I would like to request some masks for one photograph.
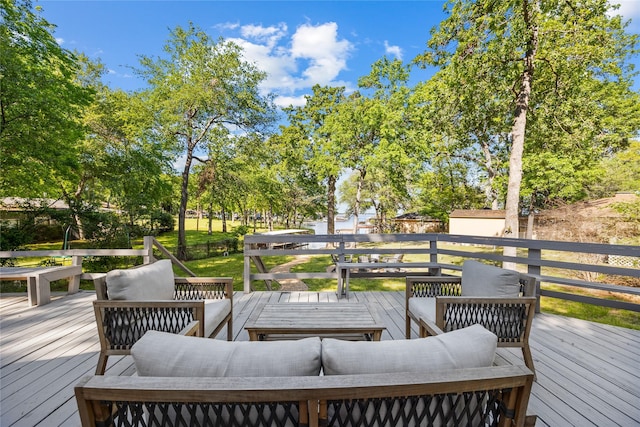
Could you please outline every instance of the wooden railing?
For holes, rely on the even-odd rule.
[[[72,264],[82,266],[83,258],[86,257],[143,257],[143,265],[156,261],[153,252],[155,246],[166,258],[171,259],[172,263],[180,268],[189,276],[197,276],[189,269],[152,236],[144,236],[144,249],[79,249],[57,250],[42,250],[4,251],[0,251],[0,258],[43,258],[70,257]],[[87,280],[94,280],[104,275],[105,273],[83,273],[80,279]]]
[[[511,262],[518,264],[520,270],[538,278],[538,295],[640,312],[640,304],[581,295],[570,292],[569,286],[640,296],[640,288],[573,278],[579,275],[600,274],[638,279],[640,275],[640,246],[481,237],[430,233],[423,234],[262,235],[246,235],[244,251],[244,292],[251,292],[251,281],[266,280],[324,278],[337,280],[337,273],[328,271],[297,273],[270,273],[265,270],[261,257],[288,255],[333,255],[342,262],[347,257],[356,257],[375,253],[380,255],[411,254],[424,255],[424,261],[440,264],[443,270],[458,271],[462,269],[460,265],[443,262],[444,255],[493,261],[498,263]],[[154,246],[188,275],[196,275],[177,259],[152,236],[146,236],[143,249],[85,249],[18,251],[0,251],[0,258],[41,257],[71,257],[73,265],[82,265],[82,257],[111,256],[121,256],[142,257],[145,264],[154,261]],[[586,259],[580,262],[558,261],[566,257],[567,253],[600,260],[620,257],[628,261],[628,266],[622,267]],[[514,257],[503,257],[501,249],[506,246],[518,248],[519,255]],[[541,282],[565,286],[566,292],[539,288]],[[489,253],[473,251],[471,247],[488,246],[500,249]],[[83,273],[82,279],[92,280],[106,273]],[[258,268],[258,273],[251,273],[252,260]],[[554,270],[566,271],[570,274],[560,274]],[[447,247],[443,247],[442,243],[448,243]]]
[[[445,255],[493,261],[498,263],[507,262],[517,263],[520,269],[537,278],[537,295],[587,303],[596,305],[640,312],[640,304],[581,295],[565,291],[556,291],[540,288],[540,282],[555,284],[565,287],[571,286],[640,296],[640,288],[572,278],[553,270],[567,271],[569,276],[601,274],[634,278],[640,278],[640,246],[516,239],[481,237],[431,233],[427,234],[369,234],[311,235],[245,235],[244,260],[244,292],[250,292],[252,280],[263,280],[324,278],[337,280],[337,272],[270,273],[261,269],[262,257],[288,255],[334,255],[338,260],[372,254],[414,254],[423,255],[425,259],[421,260],[440,264],[443,270],[462,270],[460,265],[443,263],[441,258]],[[620,257],[630,260],[630,267],[614,266],[589,259],[602,260],[614,257]],[[504,256],[501,249],[506,246],[518,248],[518,256]],[[480,245],[500,249],[489,253],[470,250]],[[561,261],[557,259],[575,258],[576,254],[585,258],[579,262]],[[252,259],[258,268],[258,273],[251,273]],[[273,249],[274,244],[285,249]],[[447,248],[443,247],[442,243],[448,243]]]

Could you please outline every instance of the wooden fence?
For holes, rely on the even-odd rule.
[[[640,296],[640,288],[582,279],[567,276],[586,277],[592,274],[624,277],[636,280],[640,278],[640,246],[481,237],[429,233],[425,234],[364,234],[316,235],[246,235],[244,250],[244,292],[251,292],[251,281],[266,280],[324,278],[337,280],[337,272],[271,273],[264,270],[263,257],[287,255],[334,255],[337,260],[344,261],[346,257],[356,257],[375,253],[380,255],[413,254],[424,255],[424,261],[440,264],[443,270],[456,271],[462,270],[460,265],[441,262],[444,255],[492,261],[497,263],[510,262],[523,266],[522,270],[538,278],[538,295],[640,312],[640,304],[572,293],[570,287],[584,288]],[[29,251],[0,251],[0,258],[35,257],[72,257],[72,265],[82,265],[82,257],[119,256],[142,257],[145,264],[154,261],[154,247],[191,277],[196,275],[177,259],[152,236],[146,236],[143,249],[85,249]],[[508,246],[518,248],[518,257],[504,257],[501,250],[489,253],[473,251],[472,247],[487,246],[498,249]],[[565,287],[566,291],[558,291],[539,288],[541,282],[555,284]],[[625,258],[625,266],[606,264],[607,259],[618,259]],[[82,279],[91,280],[105,273],[84,273]],[[580,262],[559,261],[566,258],[569,253]],[[257,274],[250,271],[252,262],[259,268]],[[570,273],[560,275],[557,270]],[[405,263],[409,269],[411,263]],[[448,243],[446,248],[441,243]]]
[[[46,250],[0,251],[0,259],[5,258],[71,258],[72,265],[77,265],[82,266],[83,258],[88,257],[142,257],[145,264],[155,261],[154,252],[154,247],[160,251],[165,257],[171,259],[173,264],[179,267],[189,276],[197,276],[181,262],[168,250],[152,236],[144,236],[144,249],[78,249],[56,250]],[[80,279],[87,280],[93,280],[104,275],[106,273],[83,273]]]
[[[629,268],[606,264],[607,258],[621,256],[628,260],[640,260],[640,246],[550,241],[539,240],[497,238],[429,233],[425,234],[364,234],[316,235],[245,235],[244,262],[244,292],[251,292],[251,282],[255,280],[266,280],[320,278],[337,279],[337,272],[273,273],[261,271],[262,257],[281,255],[332,255],[339,260],[371,254],[415,254],[424,255],[424,261],[441,264],[443,270],[461,271],[461,266],[442,262],[443,255],[457,256],[467,259],[489,260],[497,263],[510,262],[523,266],[522,270],[538,278],[537,295],[587,303],[607,307],[630,310],[640,312],[640,304],[572,293],[570,287],[584,288],[640,296],[640,288],[575,278],[601,274],[636,279],[640,278],[640,269],[637,262]],[[541,282],[560,285],[567,291],[558,291],[539,288]],[[517,248],[518,256],[503,256],[501,249],[506,246]],[[473,246],[488,246],[499,250],[491,253],[472,251]],[[258,273],[251,273],[251,260],[258,268]],[[560,261],[567,258],[579,258],[579,262]],[[272,249],[274,243],[286,249]],[[446,248],[441,243],[448,243]]]

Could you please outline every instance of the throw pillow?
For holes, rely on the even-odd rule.
[[[462,296],[479,297],[519,297],[520,289],[519,279],[520,275],[517,271],[509,270],[489,265],[473,260],[466,260],[463,265],[461,284],[462,292]]]
[[[327,338],[322,341],[322,362],[324,375],[370,374],[381,373],[416,372],[438,371],[448,369],[483,367],[491,366],[494,360],[497,343],[497,337],[480,325],[474,325],[469,327],[436,336],[418,339],[370,342],[366,341],[354,342]]]
[[[160,260],[150,264],[143,265],[137,268],[117,270],[113,270],[107,273],[106,278],[107,293],[110,300],[131,300],[135,301],[156,300],[174,300],[174,277],[171,260]]]
[[[179,335],[149,330],[132,348],[131,353],[139,376],[188,377],[270,377],[293,376],[319,376],[321,362],[321,340],[317,337],[288,341],[254,342],[248,341],[232,342],[220,340]]]

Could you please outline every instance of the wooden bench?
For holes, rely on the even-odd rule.
[[[525,416],[534,375],[525,366],[495,366],[487,368],[462,369],[427,373],[409,373],[262,378],[250,377],[202,378],[93,376],[83,379],[74,389],[83,426],[126,425],[140,426],[213,425],[291,425],[319,426],[359,425],[363,426],[384,425],[487,425],[514,426],[535,425],[536,416]]]
[[[50,282],[68,278],[69,282],[68,289],[68,293],[71,294],[78,292],[80,279],[82,272],[82,268],[79,264],[69,266],[39,267],[0,267],[0,280],[27,280],[27,285],[28,301],[31,306],[48,304],[51,299],[51,293]]]

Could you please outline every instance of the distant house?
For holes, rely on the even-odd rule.
[[[394,230],[399,233],[427,233],[440,232],[444,230],[444,225],[442,221],[428,216],[420,215],[416,213],[405,213],[405,214],[398,216],[391,220],[394,225]]]
[[[467,210],[454,210],[449,216],[449,234],[478,236],[491,237],[499,237],[503,236],[505,226],[506,210],[475,209]]]
[[[31,199],[15,197],[8,197],[0,199],[0,220],[7,225],[13,226],[18,224],[27,218],[26,213],[36,211],[45,208],[52,210],[65,210],[69,209],[68,205],[64,202],[60,200],[41,198]],[[30,220],[40,223],[50,224],[54,221],[47,215],[43,215]]]

